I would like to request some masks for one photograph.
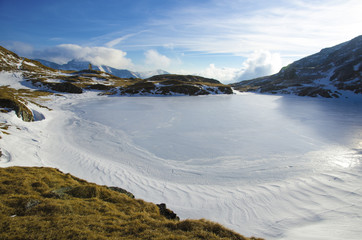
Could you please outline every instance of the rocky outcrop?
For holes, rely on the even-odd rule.
[[[15,99],[0,98],[0,108],[2,108],[15,111],[17,116],[23,120],[23,121],[30,122],[34,121],[34,117],[32,112],[28,107],[27,109],[26,105]]]
[[[118,187],[110,186],[112,187],[107,187],[110,189],[114,191],[118,192],[122,194],[124,194],[128,196],[129,196],[129,197],[134,199],[135,197],[132,193],[122,188]]]
[[[171,210],[167,208],[165,203],[160,203],[162,204],[157,204],[158,207],[161,215],[165,216],[167,219],[174,220],[180,220],[178,216]]]
[[[54,91],[64,93],[73,93],[78,94],[83,93],[83,92],[82,88],[78,87],[73,84],[68,82],[56,83],[48,83],[46,82],[42,84]]]
[[[327,98],[338,98],[344,95],[343,91],[349,91],[344,94],[362,94],[362,35],[349,41],[330,48],[323,49],[320,52],[297,61],[281,69],[279,73],[273,75],[231,84],[231,86],[240,91],[247,91],[263,93],[288,94],[295,94],[301,96],[309,96],[314,97],[319,96]]]

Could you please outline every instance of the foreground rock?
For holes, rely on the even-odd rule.
[[[308,96],[315,97],[319,96],[329,98],[347,97],[349,95],[362,95],[362,35],[349,41],[330,48],[322,49],[320,52],[297,61],[281,69],[279,73],[273,75],[250,80],[232,84],[231,86],[240,91],[249,91],[263,93],[286,94],[295,94],[299,96]]]
[[[179,221],[173,212],[167,209],[165,204],[160,204],[160,206],[130,197],[128,193],[118,188],[112,190],[105,186],[96,185],[77,178],[69,174],[64,174],[53,168],[37,168],[11,167],[9,168],[0,168],[0,239],[249,239],[229,230],[218,224],[205,220],[189,220]]]
[[[1,91],[1,87],[0,90],[0,108],[2,112],[7,112],[13,110],[14,110],[18,117],[27,122],[31,122],[35,120],[32,111],[28,108],[27,108],[25,104],[14,98],[10,98],[2,96]]]

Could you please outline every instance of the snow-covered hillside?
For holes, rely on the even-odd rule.
[[[240,82],[231,85],[236,89],[240,91],[251,91],[263,93],[288,94],[295,94],[301,96],[320,96],[328,98],[349,97],[356,95],[362,96],[362,36],[359,36],[349,41],[330,48],[322,49],[320,52],[297,61],[281,69],[279,73],[269,76]]]

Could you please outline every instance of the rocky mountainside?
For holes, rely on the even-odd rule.
[[[286,94],[295,94],[299,96],[310,96],[314,97],[319,96],[329,98],[348,97],[349,95],[362,94],[362,35],[351,40],[330,48],[323,49],[318,53],[312,55],[299,60],[281,69],[279,73],[273,75],[231,84],[234,89],[241,91],[249,91],[263,93]]]

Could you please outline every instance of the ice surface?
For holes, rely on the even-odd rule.
[[[0,166],[25,165],[52,166],[93,182],[122,187],[130,191],[140,198],[157,203],[164,202],[182,218],[207,218],[225,225],[247,236],[253,235],[270,239],[360,239],[362,222],[362,105],[361,101],[260,95],[252,94],[187,97],[97,97],[92,93],[54,98],[49,107],[55,110],[34,109],[46,118],[40,122],[24,123],[13,114],[6,115],[4,120],[19,127],[8,130],[12,134],[0,140],[4,155],[1,159]]]
[[[128,141],[155,158],[155,165],[161,159],[167,162],[167,167],[171,163],[195,173],[203,180],[205,175],[213,174],[209,182],[217,181],[220,185],[219,178],[244,179],[247,175],[249,182],[256,171],[263,173],[262,179],[267,180],[271,178],[283,178],[286,173],[301,171],[308,171],[312,168],[324,167],[325,161],[334,162],[360,138],[362,118],[358,111],[349,113],[344,103],[338,103],[322,99],[318,100],[255,95],[233,95],[235,96],[148,98],[126,98],[97,100],[76,106],[74,111],[83,119],[105,125],[115,131],[119,131],[128,136]],[[268,167],[261,163],[268,160]],[[261,181],[259,173],[256,178]],[[334,151],[339,147],[339,153]],[[317,160],[315,154],[320,154]],[[292,167],[294,170],[284,170]],[[196,183],[194,178],[191,183]],[[353,116],[349,119],[348,114]]]

